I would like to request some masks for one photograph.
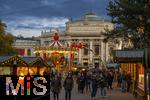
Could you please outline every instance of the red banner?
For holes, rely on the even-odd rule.
[[[19,55],[24,56],[25,54],[25,49],[18,49],[18,51]]]

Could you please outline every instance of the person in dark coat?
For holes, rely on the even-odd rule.
[[[73,78],[71,74],[72,73],[69,73],[65,80],[63,85],[65,90],[65,100],[71,100],[71,92],[73,88],[74,84]]]
[[[126,72],[124,70],[121,74],[121,90],[122,92],[126,92],[126,78],[127,80]]]
[[[90,91],[91,93],[91,74],[89,73],[87,73],[86,78],[86,83],[85,81],[86,85],[86,92]]]
[[[91,81],[92,83],[92,87],[91,98],[93,98],[91,99],[96,98],[97,91],[98,87],[98,82],[96,73],[93,73]]]
[[[57,97],[57,100],[59,100],[59,94],[61,90],[62,87],[61,82],[58,76],[55,76],[51,81],[51,91],[53,92],[54,100],[56,100]]]
[[[107,78],[108,86],[108,90],[109,88],[112,89],[112,86],[113,78],[110,72],[108,72],[107,75],[106,80]]]
[[[85,77],[83,73],[81,71],[81,75],[80,75],[78,80],[79,82],[78,81],[79,90],[82,94],[83,93],[85,86]]]
[[[106,75],[103,73],[101,76],[101,78],[99,83],[101,91],[101,96],[104,97],[106,96],[106,92],[108,84],[107,82]]]
[[[127,76],[127,92],[129,92],[130,88],[130,87],[132,83],[131,73],[128,73]]]

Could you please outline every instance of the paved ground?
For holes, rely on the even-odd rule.
[[[104,98],[100,96],[100,90],[98,90],[96,99],[93,100],[142,100],[139,98],[132,97],[134,96],[130,93],[123,93],[119,90],[121,89],[116,88],[114,83],[113,88],[113,90],[108,90],[107,92],[107,96]],[[77,89],[77,85],[76,84],[72,92],[72,99],[70,100],[91,100],[90,94],[91,93],[87,92],[82,93],[84,94],[78,93]],[[60,94],[60,99],[58,100],[65,100],[65,95],[64,90],[63,88]],[[50,100],[54,100],[53,97],[52,93],[51,92],[51,96]]]

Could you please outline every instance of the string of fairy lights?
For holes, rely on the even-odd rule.
[[[5,65],[12,64],[13,65],[15,63],[13,61],[19,62],[20,63],[24,66],[27,66],[27,62],[26,64],[25,61],[24,61],[18,56],[13,56],[7,59],[2,62],[1,61],[1,65]],[[12,62],[13,62],[13,63],[12,63]]]

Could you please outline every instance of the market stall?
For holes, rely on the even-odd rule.
[[[46,61],[45,61],[40,57],[22,57],[22,59],[29,65],[26,67],[18,67],[17,72],[17,74],[22,74],[24,71],[24,75],[30,74],[31,75],[40,74],[38,75],[43,75],[44,71],[46,72],[50,71],[50,68]]]
[[[28,66],[26,62],[25,61],[21,59],[21,57],[14,55],[16,56],[0,56],[0,75],[13,75],[11,74],[16,75],[17,73],[17,68],[20,67],[24,67]]]
[[[135,92],[139,94],[141,96],[145,96],[145,68],[144,68],[142,60],[144,55],[144,51],[142,50],[117,50],[115,54],[115,59],[116,63],[119,63],[120,65],[120,70],[123,71],[128,72],[126,73],[131,73],[131,75],[133,79],[133,85],[132,89],[134,93]]]

